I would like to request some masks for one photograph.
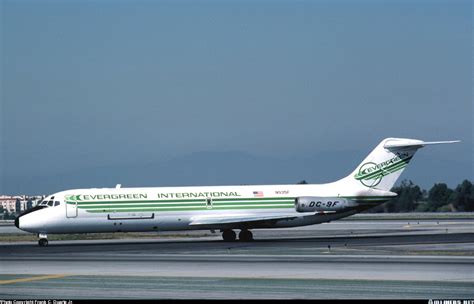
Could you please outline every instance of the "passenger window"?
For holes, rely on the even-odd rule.
[[[57,206],[61,203],[59,201],[55,201],[54,206]]]
[[[53,201],[49,201],[48,204],[48,206],[53,206]]]

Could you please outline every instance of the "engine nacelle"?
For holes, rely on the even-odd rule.
[[[353,202],[347,199],[338,197],[299,197],[295,199],[295,208],[297,212],[306,212],[329,211],[339,211],[347,208],[356,206],[355,202]]]

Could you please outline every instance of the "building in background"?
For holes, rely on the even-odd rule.
[[[37,195],[39,196],[34,196],[20,195],[16,196],[0,195],[0,205],[3,209],[3,213],[4,212],[11,214],[18,214],[33,207],[42,200],[45,196]]]

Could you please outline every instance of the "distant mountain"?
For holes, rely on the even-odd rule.
[[[6,194],[46,194],[72,188],[113,187],[119,183],[126,187],[214,185],[267,184],[294,184],[304,179],[309,183],[321,183],[334,181],[347,175],[358,165],[365,156],[368,151],[344,151],[320,152],[310,157],[300,157],[280,159],[254,155],[239,151],[217,152],[210,151],[192,153],[165,161],[148,163],[144,161],[123,164],[89,168],[82,168],[61,173],[53,172],[33,173],[27,177],[4,177]],[[445,182],[454,187],[464,179],[459,176],[459,172],[469,172],[464,163],[453,159],[447,160],[434,159],[415,156],[414,160],[402,175],[401,179],[412,179],[414,183],[426,189],[431,187],[436,182]],[[472,179],[472,175],[463,177]],[[437,173],[433,174],[434,167]]]

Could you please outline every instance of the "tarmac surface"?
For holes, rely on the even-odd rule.
[[[106,298],[181,299],[343,299],[351,298],[446,299],[474,298],[474,219],[420,220],[364,220],[336,221],[332,223],[288,229],[270,229],[254,230],[255,242],[222,242],[220,234],[207,231],[152,233],[149,238],[117,240],[51,241],[47,248],[38,247],[36,242],[0,243],[0,299],[31,298],[69,299]],[[0,226],[0,233],[10,233],[13,228]]]

